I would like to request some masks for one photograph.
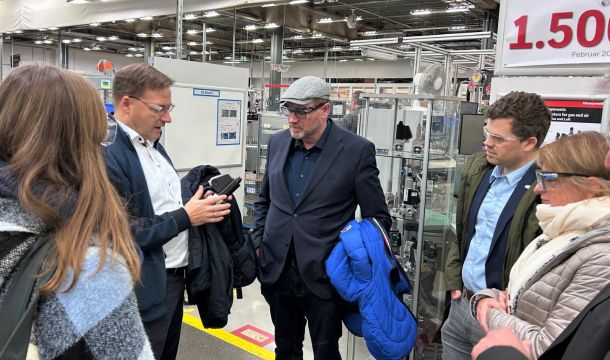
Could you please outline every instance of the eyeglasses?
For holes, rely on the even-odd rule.
[[[116,120],[109,118],[107,120],[107,133],[105,138],[101,143],[102,146],[106,147],[112,145],[115,140],[117,133],[117,129],[118,125],[116,121]]]
[[[583,177],[588,177],[591,175],[579,174],[581,173],[558,172],[551,172],[536,170],[535,175],[536,173],[536,178],[537,182],[541,189],[546,191],[550,188],[550,184],[547,183],[555,181],[561,176],[566,177],[576,176]]]
[[[144,104],[153,112],[159,117],[165,114],[165,113],[169,113],[172,112],[175,107],[175,105],[174,104],[164,105],[151,104],[144,101],[134,96],[129,96],[129,97],[139,101],[140,102]]]
[[[306,119],[307,115],[323,107],[328,102],[322,102],[310,108],[304,107],[290,107],[282,106],[280,109],[281,114],[290,117],[291,114],[294,114],[297,119]]]
[[[509,141],[522,140],[522,138],[518,137],[505,137],[501,135],[495,134],[488,131],[486,126],[484,127],[483,128],[483,132],[486,140],[487,139],[491,139],[491,141],[495,144],[501,144],[505,143]]]

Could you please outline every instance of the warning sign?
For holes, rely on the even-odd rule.
[[[274,341],[274,336],[271,334],[255,327],[250,325],[246,325],[231,332],[231,333],[243,339],[261,347],[263,347],[270,343]]]

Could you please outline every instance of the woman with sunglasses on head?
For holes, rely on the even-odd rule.
[[[138,313],[133,287],[139,277],[140,260],[132,239],[123,205],[107,177],[100,146],[112,141],[111,129],[116,130],[116,124],[109,124],[99,95],[90,82],[78,75],[55,67],[30,65],[14,70],[0,85],[0,307],[10,302],[6,291],[31,257],[30,250],[45,242],[48,247],[41,269],[33,273],[40,277],[36,285],[39,291],[32,331],[36,340],[40,359],[153,359],[152,352]],[[27,344],[30,331],[27,327],[20,339]],[[18,326],[3,319],[2,327],[11,328]]]
[[[584,132],[573,136],[565,137],[541,148],[537,160],[538,165],[536,190],[543,203],[537,206],[536,212],[543,234],[529,244],[511,269],[508,290],[486,289],[479,292],[471,299],[471,310],[485,331],[501,328],[511,328],[522,340],[531,342],[531,354],[535,359],[541,354],[595,296],[610,283],[610,171],[603,165],[610,147],[601,133]]]

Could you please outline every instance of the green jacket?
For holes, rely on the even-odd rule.
[[[461,186],[458,199],[456,214],[457,241],[451,244],[445,266],[445,275],[447,290],[459,290],[463,289],[462,276],[462,251],[467,230],[468,220],[473,200],[478,187],[486,171],[494,166],[487,162],[485,153],[481,152],[471,156],[464,167],[461,177]],[[535,209],[538,202],[538,196],[534,193],[535,181],[518,204],[510,224],[507,247],[502,278],[502,287],[506,289],[511,268],[525,247],[541,233]]]

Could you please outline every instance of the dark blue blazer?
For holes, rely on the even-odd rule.
[[[508,239],[511,222],[517,208],[522,198],[536,178],[535,175],[536,165],[532,164],[528,169],[518,184],[509,198],[501,213],[495,228],[485,266],[486,283],[488,288],[492,288],[501,289],[502,287],[505,258],[507,250]],[[464,240],[464,248],[462,252],[462,264],[464,264],[475,229],[478,213],[484,199],[491,186],[489,180],[494,167],[486,171],[474,196],[470,212],[466,236]]]
[[[388,231],[391,225],[391,220],[379,180],[375,157],[375,147],[371,142],[334,124],[303,194],[295,205],[292,201],[284,175],[284,169],[292,142],[289,130],[285,130],[272,136],[269,141],[267,164],[259,198],[255,205],[253,240],[255,247],[260,248],[259,260],[260,266],[259,280],[265,285],[270,285],[276,282],[283,269],[291,241],[294,240],[294,247],[299,271],[308,289],[320,298],[330,299],[334,291],[326,274],[324,261],[338,241],[340,231],[354,216],[356,206],[360,205],[362,217],[375,217]]]
[[[166,280],[165,257],[162,246],[182,231],[191,227],[187,212],[182,208],[157,216],[155,215],[144,174],[136,151],[127,133],[119,126],[117,135],[113,144],[105,148],[104,156],[108,175],[119,194],[127,204],[127,210],[130,217],[130,225],[135,241],[143,253],[143,259],[141,271],[141,281],[136,284],[135,290],[139,308],[143,321],[147,322],[160,317],[166,312],[165,299]],[[169,157],[163,147],[157,142],[154,147],[171,163]]]

